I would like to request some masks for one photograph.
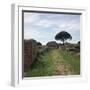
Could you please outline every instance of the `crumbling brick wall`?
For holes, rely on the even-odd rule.
[[[32,40],[24,40],[24,71],[28,71],[30,68],[33,61],[35,60],[37,52],[37,45],[36,41],[31,39]]]
[[[24,71],[27,71],[29,69],[32,62],[32,46],[31,42],[27,41],[24,41]]]

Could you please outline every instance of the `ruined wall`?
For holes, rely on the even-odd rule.
[[[24,40],[24,71],[28,71],[30,68],[32,63],[35,59],[37,54],[37,42],[36,41],[31,39],[32,40]]]
[[[32,45],[30,41],[24,41],[24,71],[27,71],[29,69],[32,62]]]

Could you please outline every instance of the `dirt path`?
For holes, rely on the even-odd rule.
[[[64,53],[66,52],[59,49],[54,49],[52,50],[51,50],[43,55],[40,56],[37,61],[36,61],[32,64],[32,68],[27,72],[26,71],[26,76],[31,77],[41,76],[45,76],[60,75],[67,75],[80,74],[77,72],[81,70],[77,69],[79,68],[78,64],[79,66],[79,62],[75,57],[71,57],[73,56],[68,54],[69,53]]]
[[[54,75],[68,75],[72,74],[71,68],[70,64],[67,64],[63,59],[63,58],[60,53],[60,49],[54,49],[56,50],[52,50],[51,56],[52,58],[54,69]]]

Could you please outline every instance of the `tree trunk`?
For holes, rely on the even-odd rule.
[[[63,41],[63,46],[64,44],[64,39]]]

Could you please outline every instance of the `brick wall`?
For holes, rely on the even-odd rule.
[[[35,40],[24,40],[24,71],[28,71],[29,70],[32,63],[35,59],[37,53],[36,52],[37,48],[37,44]]]

